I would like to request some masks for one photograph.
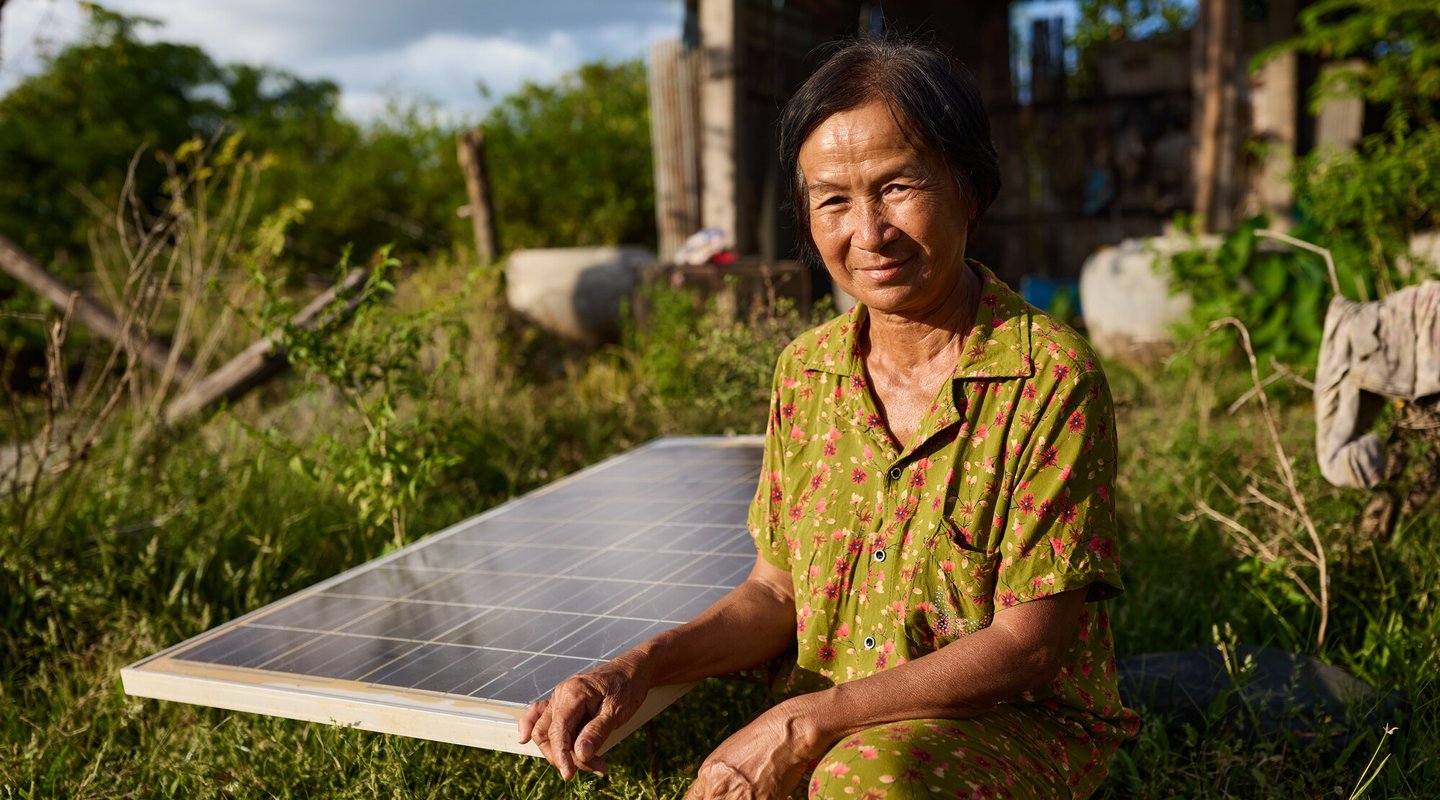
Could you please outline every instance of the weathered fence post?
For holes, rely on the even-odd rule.
[[[458,161],[465,180],[469,201],[470,217],[473,226],[477,250],[480,261],[486,263],[493,262],[498,253],[497,241],[490,198],[484,150],[484,138],[482,129],[474,129],[461,132],[458,137],[457,146]]]
[[[1235,84],[1237,76],[1238,18],[1232,0],[1202,0],[1195,33],[1192,83],[1197,89],[1197,100],[1200,106],[1197,124],[1194,209],[1205,231],[1227,230],[1233,221],[1236,150],[1238,146],[1237,91]]]

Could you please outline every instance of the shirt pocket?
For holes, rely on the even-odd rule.
[[[1000,554],[998,550],[987,551],[974,548],[951,519],[943,517],[927,540],[918,560],[911,595],[911,611],[907,634],[910,640],[913,657],[936,649],[988,626],[993,619],[994,595]]]

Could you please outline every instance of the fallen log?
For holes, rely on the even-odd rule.
[[[184,394],[174,399],[164,408],[163,421],[166,426],[174,426],[220,403],[235,400],[287,367],[286,355],[280,343],[280,332],[276,331],[255,342],[229,361],[201,379]],[[294,315],[290,321],[294,327],[309,329],[340,322],[354,312],[363,297],[361,289],[370,276],[370,268],[353,269],[340,283],[324,292]],[[345,299],[345,305],[331,308],[337,296]]]
[[[182,385],[194,366],[182,356],[173,353],[165,343],[147,337],[137,337],[133,326],[121,320],[97,301],[52,275],[8,238],[0,235],[0,268],[59,308],[70,308],[73,300],[73,318],[95,334],[120,345],[147,365],[163,375],[169,375],[171,384]],[[173,358],[174,370],[169,369]]]

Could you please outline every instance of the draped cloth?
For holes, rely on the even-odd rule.
[[[1323,475],[1335,486],[1371,489],[1385,477],[1385,453],[1381,437],[1368,431],[1387,398],[1423,403],[1440,399],[1440,281],[1427,281],[1398,291],[1381,301],[1362,303],[1336,296],[1327,312],[1314,386],[1317,458]]]

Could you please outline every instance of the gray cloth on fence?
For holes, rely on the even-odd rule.
[[[1338,296],[1331,301],[1326,318],[1315,380],[1316,446],[1321,473],[1335,486],[1369,488],[1378,484],[1385,474],[1385,457],[1381,437],[1367,431],[1387,398],[1415,401],[1440,392],[1440,281],[1429,281],[1400,290],[1379,302],[1357,303]]]

